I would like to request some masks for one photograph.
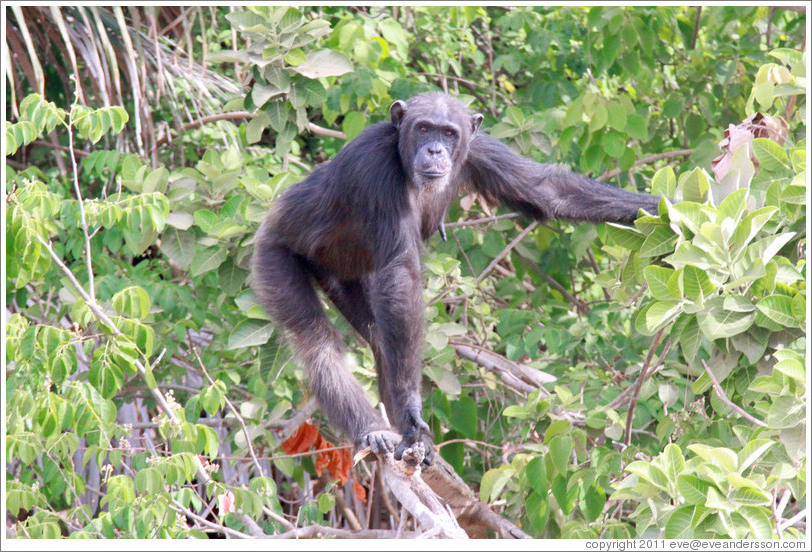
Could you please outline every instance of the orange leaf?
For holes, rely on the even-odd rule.
[[[367,494],[366,490],[357,480],[353,480],[352,488],[355,495],[357,499],[363,503],[367,503]]]
[[[289,454],[294,454],[307,451],[315,444],[321,436],[315,426],[305,422],[300,426],[292,437],[283,442],[282,447],[283,451]]]

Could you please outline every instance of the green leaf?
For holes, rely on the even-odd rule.
[[[135,478],[135,491],[148,494],[156,494],[163,490],[164,482],[163,477],[157,468],[148,467],[137,471]]]
[[[334,509],[336,500],[334,495],[329,493],[322,493],[318,499],[318,505],[319,511],[323,514],[327,514]]]
[[[791,327],[795,327],[799,324],[794,317],[792,311],[792,298],[788,296],[775,294],[766,297],[759,301],[756,305],[759,311],[771,320],[781,325]]]
[[[499,496],[502,490],[510,479],[515,476],[515,470],[509,466],[502,467],[489,470],[482,476],[479,495],[481,501],[487,503],[495,501]]]
[[[191,264],[193,260],[195,251],[195,236],[193,232],[182,231],[175,228],[170,228],[162,234],[161,241],[161,250],[175,263],[182,269],[187,269]]]
[[[697,167],[689,173],[682,175],[679,181],[677,188],[682,191],[682,200],[702,203],[705,199],[709,186],[708,178],[702,170]]]
[[[752,143],[753,150],[759,162],[762,169],[769,172],[774,172],[783,169],[790,169],[789,158],[785,150],[776,143],[767,138],[755,138]]]
[[[142,288],[138,286],[130,286],[120,291],[114,295],[112,300],[114,308],[118,314],[125,316],[141,319],[146,318],[149,314],[151,306],[151,301],[148,293]]]
[[[528,518],[531,524],[537,531],[542,532],[546,525],[549,515],[549,503],[547,497],[549,493],[545,492],[543,493],[533,492],[527,499],[525,506]]]
[[[692,361],[695,357],[701,343],[702,337],[703,335],[699,327],[696,317],[692,316],[686,324],[679,337],[680,345],[687,360]]]
[[[773,368],[774,369],[799,382],[805,385],[806,377],[806,371],[803,361],[796,359],[785,359],[777,363]]]
[[[230,350],[260,345],[266,344],[272,333],[273,326],[264,321],[253,319],[244,319],[237,323],[229,335],[227,349]]]
[[[735,244],[739,249],[749,244],[756,235],[766,223],[772,219],[778,208],[770,206],[766,206],[752,212],[745,217],[737,226],[730,241],[731,244]]]
[[[549,453],[551,457],[553,465],[559,474],[564,475],[568,472],[567,468],[571,460],[572,450],[572,437],[569,435],[559,435],[550,440],[549,445]]]
[[[663,491],[667,491],[668,487],[668,479],[662,470],[650,463],[642,461],[634,461],[626,467],[626,471],[636,474],[639,477],[652,484]]]
[[[648,235],[640,249],[639,254],[642,257],[653,257],[663,255],[672,252],[674,243],[677,239],[677,236],[668,225],[659,225]]]
[[[675,272],[673,269],[653,265],[649,265],[644,270],[644,274],[645,280],[653,297],[660,301],[672,301],[680,299],[680,294],[677,286],[668,286],[671,279]]]
[[[606,224],[608,242],[613,243],[625,248],[633,251],[639,249],[646,237],[639,231],[633,228],[612,223]]]
[[[768,505],[772,502],[771,497],[755,489],[747,487],[743,487],[734,490],[730,496],[730,500],[739,505],[746,506]]]
[[[710,280],[706,272],[692,265],[688,264],[684,268],[682,273],[684,294],[688,299],[701,303],[715,291],[716,287]]]
[[[477,413],[477,405],[473,398],[469,397],[460,397],[451,410],[449,414],[449,421],[450,425],[465,437],[471,439],[475,439],[478,430],[479,420]]]
[[[503,414],[504,416],[509,417],[521,419],[529,419],[533,418],[535,414],[533,410],[525,406],[519,405],[510,405],[504,409]]]
[[[781,429],[792,428],[803,423],[805,416],[805,403],[791,396],[778,396],[773,399],[773,403],[768,412],[766,422],[770,428],[777,429]]]
[[[695,506],[683,506],[672,513],[666,522],[664,530],[664,537],[667,539],[685,539],[692,538],[694,535],[691,525],[695,509]]]
[[[608,118],[608,113],[606,107],[599,101],[594,103],[592,110],[587,112],[587,116],[589,117],[589,132],[595,132],[606,125]]]
[[[702,505],[706,503],[708,488],[712,486],[711,483],[692,474],[680,474],[677,479],[677,487],[680,493],[688,503]]]
[[[581,511],[582,511],[587,522],[592,522],[598,519],[603,510],[606,501],[606,497],[605,493],[591,485],[585,492],[583,498],[579,504]]]
[[[681,304],[676,301],[656,301],[646,312],[646,326],[650,333],[654,333],[674,321],[681,312]]]
[[[308,78],[313,79],[322,77],[339,76],[353,71],[353,66],[345,55],[340,52],[333,50],[326,49],[324,50],[316,50],[308,52],[306,61],[299,65],[290,69]]]
[[[685,462],[680,448],[674,444],[668,444],[661,455],[667,479],[672,483],[677,483],[678,477],[685,468]]]
[[[551,490],[562,511],[566,514],[568,514],[573,510],[575,499],[578,495],[579,487],[577,484],[568,485],[568,479],[563,475],[556,476],[551,485]]]
[[[724,299],[720,297],[708,302],[708,311],[697,313],[697,320],[700,328],[705,337],[711,340],[730,337],[742,333],[752,326],[756,315],[752,312],[742,312],[725,310],[723,307]]]
[[[194,277],[216,269],[225,261],[228,251],[225,247],[219,246],[213,246],[215,247],[197,248],[191,263],[191,275]]]
[[[769,539],[773,538],[773,525],[770,520],[768,512],[765,508],[761,508],[750,506],[743,506],[736,511],[748,522],[751,538],[760,539]]]
[[[548,493],[548,482],[544,457],[540,456],[537,456],[528,463],[525,469],[525,474],[531,487],[541,496],[546,496]]]
[[[669,218],[672,224],[676,224],[687,229],[693,234],[699,234],[702,224],[710,220],[703,205],[695,202],[684,201],[676,204],[670,205],[668,212]]]
[[[626,130],[631,138],[644,141],[648,139],[648,131],[646,119],[636,113],[632,113],[627,116]]]
[[[658,170],[654,175],[651,182],[651,188],[652,194],[659,195],[667,198],[674,197],[676,190],[676,178],[672,167],[669,165]]]
[[[342,128],[347,136],[348,140],[351,140],[361,134],[365,127],[368,119],[360,112],[353,111],[346,114],[342,123]]]

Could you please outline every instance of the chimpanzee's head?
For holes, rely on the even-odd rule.
[[[452,174],[461,167],[467,156],[471,140],[476,133],[483,119],[482,114],[473,114],[458,100],[448,95],[440,93],[431,93],[415,96],[406,102],[399,100],[394,102],[390,108],[391,122],[399,130],[399,151],[402,163],[411,181],[418,187],[441,188],[447,185]]]

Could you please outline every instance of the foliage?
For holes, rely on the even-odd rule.
[[[270,534],[313,525],[343,527],[351,510],[363,527],[392,529],[376,478],[365,463],[349,469],[349,448],[311,411],[303,375],[249,289],[248,261],[256,228],[276,196],[342,147],[333,126],[351,139],[370,123],[386,119],[390,101],[427,90],[446,89],[485,114],[488,131],[537,161],[561,162],[621,186],[664,195],[658,212],[641,215],[634,226],[543,223],[512,244],[529,222],[508,215],[486,225],[476,221],[496,212],[469,194],[448,213],[449,242],[433,238],[427,247],[424,408],[442,457],[497,511],[537,538],[803,538],[806,497],[806,163],[805,120],[806,54],[799,52],[806,16],[788,9],[761,7],[400,7],[390,8],[127,8],[15,8],[8,35],[15,62],[6,125],[6,508],[14,535],[31,538],[248,536],[257,527]],[[372,353],[352,339],[346,356],[357,378],[377,402]],[[497,359],[491,364],[470,361],[463,349],[475,347]],[[84,60],[68,79],[71,56],[65,43]],[[38,46],[45,64],[25,49],[26,35]],[[109,68],[95,87],[91,67]],[[162,77],[137,85],[147,71]],[[345,335],[349,326],[329,311]],[[185,47],[179,62],[167,53]],[[190,60],[207,59],[206,72]]]

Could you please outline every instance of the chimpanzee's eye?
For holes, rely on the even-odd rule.
[[[420,125],[419,130],[421,133],[425,133],[428,132],[428,128],[425,126],[421,126]]]
[[[447,137],[451,137],[455,136],[455,135],[454,131],[450,130],[446,130],[445,132],[445,136]]]

